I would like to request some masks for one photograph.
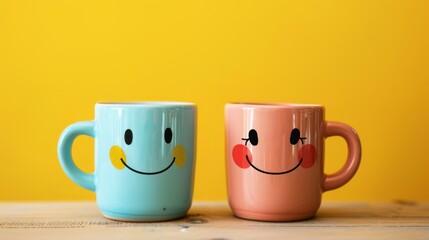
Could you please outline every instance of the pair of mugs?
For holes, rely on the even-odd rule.
[[[196,105],[192,103],[174,102],[130,102],[128,103],[97,103],[95,107],[95,120],[72,124],[63,131],[58,144],[58,155],[61,165],[67,176],[80,186],[96,192],[97,205],[104,216],[110,219],[128,221],[161,221],[184,217],[191,206],[193,191],[195,164],[196,113]],[[247,219],[267,221],[289,221],[306,219],[314,216],[320,206],[322,193],[342,186],[353,177],[359,166],[361,155],[361,147],[358,135],[351,127],[342,123],[326,122],[324,118],[324,106],[317,105],[276,103],[230,103],[225,106],[226,136],[226,164],[228,199],[229,205],[236,216]],[[345,164],[337,173],[330,175],[324,174],[324,139],[334,135],[344,137],[348,146],[348,156]],[[71,154],[71,150],[74,139],[81,134],[95,138],[95,173],[85,173],[74,164]]]

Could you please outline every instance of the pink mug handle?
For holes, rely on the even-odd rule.
[[[336,122],[327,122],[326,125],[325,138],[332,136],[339,136],[343,137],[346,141],[348,148],[348,153],[347,160],[343,167],[337,172],[333,174],[325,174],[325,178],[323,187],[323,191],[327,191],[335,189],[340,187],[347,183],[354,176],[358,169],[360,164],[361,156],[361,145],[359,137],[355,130],[351,127],[345,124]]]

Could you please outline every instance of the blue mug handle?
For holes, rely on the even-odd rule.
[[[81,170],[77,167],[73,161],[71,153],[71,148],[74,141],[79,135],[84,135],[89,136],[95,138],[95,133],[94,128],[95,124],[94,121],[86,121],[84,122],[78,122],[71,125],[66,128],[62,133],[59,140],[58,145],[57,151],[60,163],[67,176],[73,181],[80,186],[91,191],[95,191],[94,173],[86,173]]]

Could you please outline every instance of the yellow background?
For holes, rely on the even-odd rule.
[[[95,194],[79,187],[68,179],[60,167],[56,153],[57,141],[63,129],[73,122],[93,119],[96,101],[138,101],[157,100],[190,101],[198,104],[198,140],[195,200],[226,200],[224,164],[224,131],[223,112],[224,104],[231,101],[285,102],[318,103],[326,106],[326,119],[349,123],[359,132],[363,147],[362,164],[355,178],[343,188],[323,194],[327,200],[429,200],[429,106],[429,1],[243,1],[195,1],[145,1],[16,1],[0,0],[0,200],[68,200],[95,199]],[[346,143],[340,138],[327,139],[326,160],[326,171],[332,173],[341,167],[346,157]],[[80,136],[75,143],[73,153],[77,164],[86,171],[93,171],[93,139]]]

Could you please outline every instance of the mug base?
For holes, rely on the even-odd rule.
[[[119,213],[102,210],[101,212],[103,216],[109,219],[117,221],[130,222],[156,222],[167,221],[182,218],[186,216],[186,213],[177,214],[169,215],[141,215],[121,214]]]
[[[301,221],[310,219],[314,217],[316,215],[313,212],[300,214],[268,214],[252,212],[239,210],[233,210],[234,215],[237,217],[248,220],[260,221],[273,222],[284,222]]]

